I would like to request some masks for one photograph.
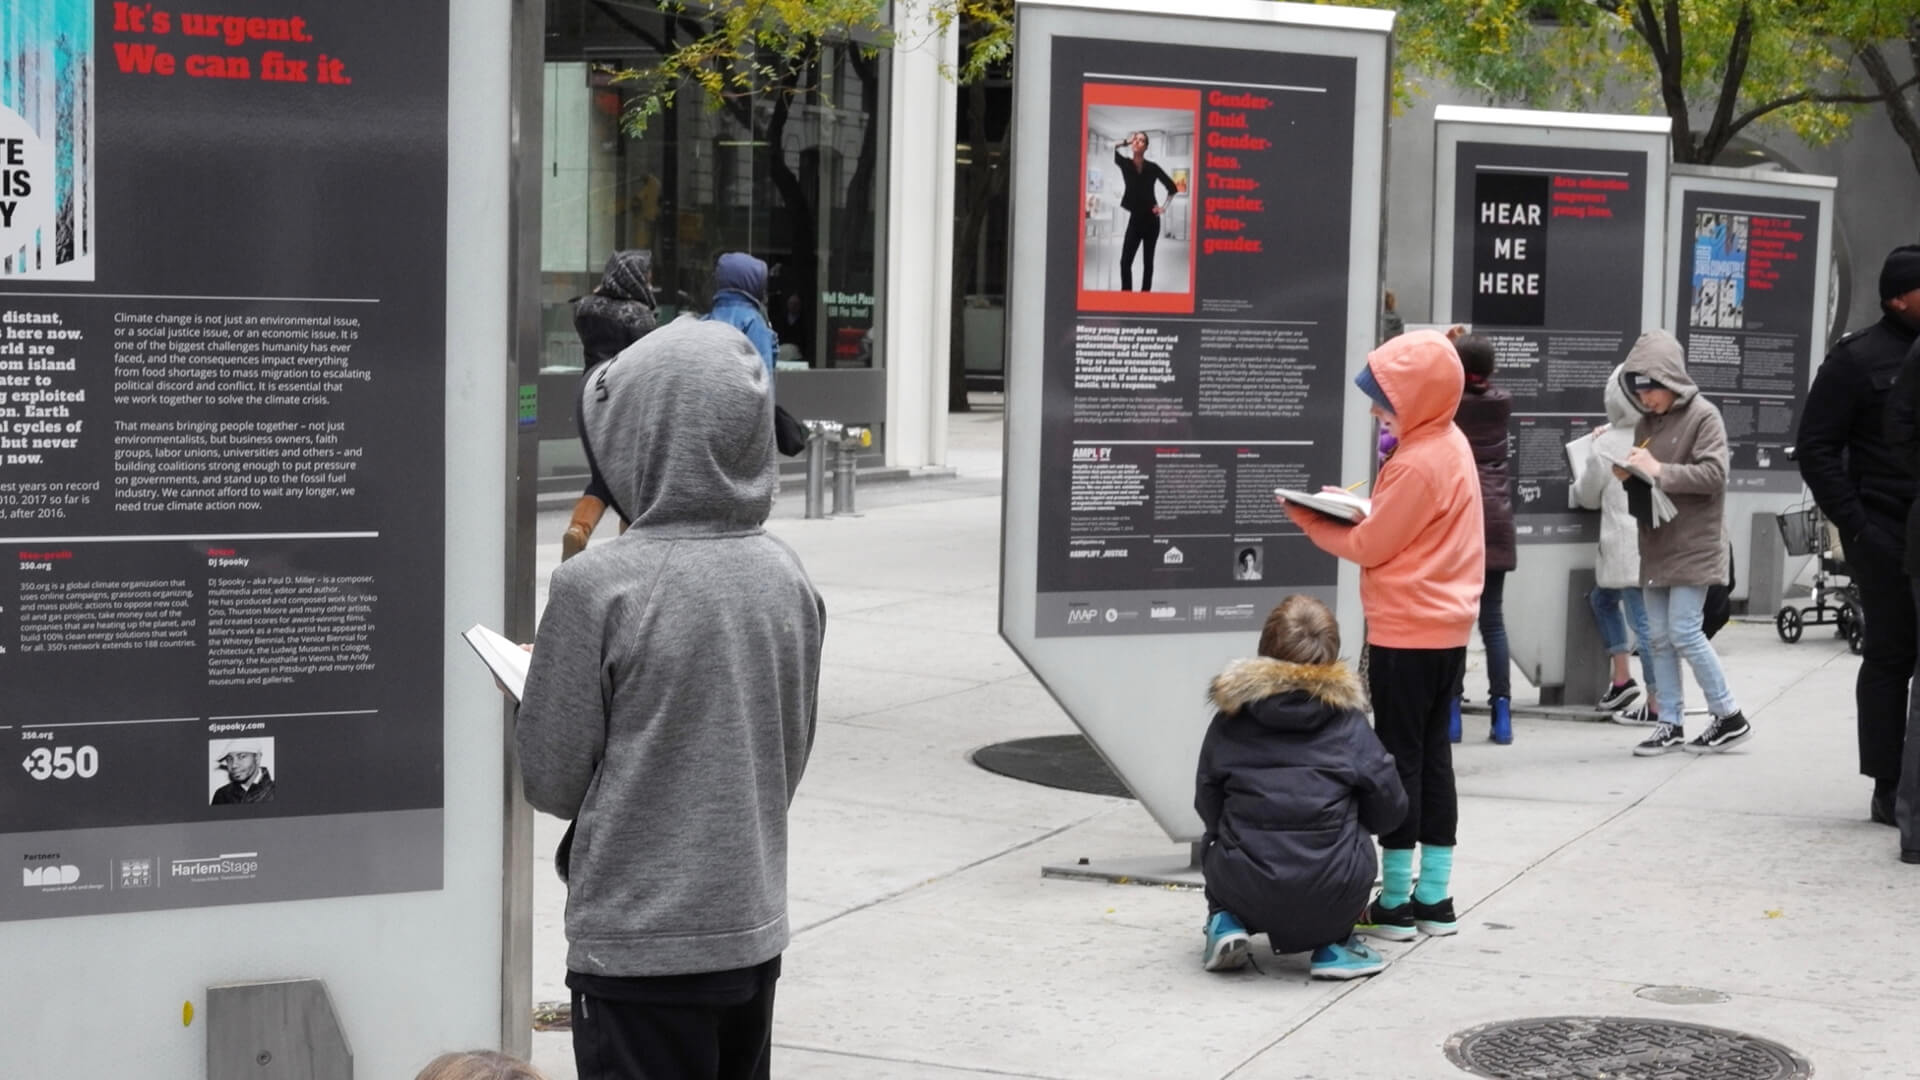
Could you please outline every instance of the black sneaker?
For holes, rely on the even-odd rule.
[[[1616,723],[1626,725],[1654,725],[1660,723],[1660,717],[1656,706],[1651,697],[1647,696],[1613,713],[1611,718]]]
[[[1451,897],[1432,904],[1424,904],[1416,899],[1410,903],[1417,930],[1429,936],[1450,936],[1457,933],[1457,921]]]
[[[1377,897],[1366,908],[1362,922],[1355,927],[1355,932],[1361,935],[1382,940],[1402,942],[1413,940],[1417,935],[1413,903],[1409,901],[1393,908],[1382,908]]]
[[[1661,721],[1650,736],[1635,747],[1633,753],[1637,756],[1657,756],[1682,747],[1685,743],[1683,728]]]
[[[1685,745],[1688,752],[1703,753],[1719,752],[1743,741],[1751,735],[1751,727],[1739,711],[1725,717],[1715,718],[1704,733]]]
[[[1640,688],[1636,681],[1630,678],[1623,684],[1610,686],[1596,703],[1595,712],[1613,712],[1624,708],[1639,696]]]

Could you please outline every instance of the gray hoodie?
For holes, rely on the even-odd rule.
[[[768,961],[787,946],[787,811],[812,746],[825,609],[794,552],[763,530],[777,483],[766,369],[748,341],[725,324],[682,318],[650,334],[583,379],[579,413],[583,442],[632,527],[615,541],[593,546],[555,569],[516,725],[526,797],[535,808],[574,820],[566,915],[569,970],[602,976],[649,976],[739,969]]]
[[[1620,481],[1613,476],[1609,460],[1624,460],[1635,446],[1635,428],[1643,412],[1622,382],[1625,366],[1616,367],[1607,381],[1604,394],[1609,427],[1592,444],[1593,455],[1574,496],[1581,507],[1602,510],[1596,577],[1598,587],[1615,589],[1640,587],[1638,525],[1629,510],[1626,492]]]
[[[1630,372],[1652,379],[1677,394],[1675,404],[1664,416],[1642,411],[1634,435],[1662,465],[1658,487],[1671,498],[1678,516],[1658,528],[1640,528],[1640,573],[1643,587],[1704,586],[1729,583],[1729,549],[1724,527],[1724,504],[1730,448],[1721,414],[1686,373],[1683,348],[1669,332],[1659,329],[1644,332],[1629,352],[1618,380]]]

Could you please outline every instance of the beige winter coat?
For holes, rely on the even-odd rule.
[[[1645,587],[1704,586],[1728,583],[1729,546],[1724,527],[1724,502],[1729,460],[1728,440],[1721,415],[1687,374],[1681,345],[1665,330],[1652,330],[1642,335],[1628,355],[1619,378],[1624,380],[1628,372],[1647,376],[1679,395],[1675,404],[1664,416],[1644,412],[1635,430],[1636,444],[1643,444],[1662,465],[1658,485],[1672,500],[1678,516],[1655,529],[1642,521],[1639,532],[1640,576]]]

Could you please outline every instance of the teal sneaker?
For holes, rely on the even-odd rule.
[[[1382,956],[1362,941],[1357,934],[1343,944],[1322,946],[1314,951],[1311,957],[1310,974],[1312,978],[1346,980],[1370,976],[1384,970],[1386,962]]]
[[[1203,954],[1204,970],[1217,972],[1235,970],[1244,966],[1250,958],[1250,935],[1235,916],[1225,910],[1211,914],[1206,926],[1206,942]]]

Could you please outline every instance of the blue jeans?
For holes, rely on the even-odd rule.
[[[1491,698],[1511,698],[1510,670],[1511,664],[1508,636],[1504,625],[1503,602],[1505,571],[1486,571],[1477,626],[1485,647]]]
[[[1643,680],[1650,693],[1658,685],[1651,660],[1649,644],[1651,635],[1645,600],[1641,589],[1632,587],[1618,589],[1598,587],[1589,593],[1590,606],[1609,655],[1614,656],[1635,652],[1640,658]],[[1628,637],[1629,622],[1634,635],[1631,642]],[[1625,618],[1621,611],[1624,604]]]
[[[1703,632],[1703,610],[1707,589],[1703,586],[1648,587],[1642,590],[1651,631],[1651,647],[1657,684],[1656,698],[1661,716],[1678,727],[1684,716],[1684,687],[1679,666],[1682,655],[1693,672],[1714,717],[1725,717],[1739,710],[1727,684],[1716,653]]]

